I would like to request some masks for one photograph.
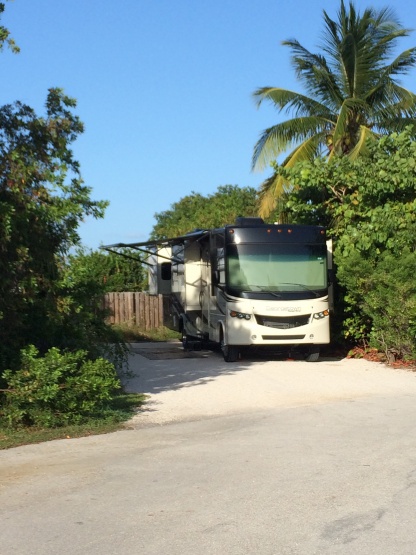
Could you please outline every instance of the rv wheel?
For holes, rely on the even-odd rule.
[[[225,362],[236,362],[239,358],[239,349],[237,346],[225,345],[226,346],[222,346],[222,350]]]
[[[182,330],[182,341],[183,349],[186,350],[190,350],[190,341],[189,337],[186,333],[185,330]]]

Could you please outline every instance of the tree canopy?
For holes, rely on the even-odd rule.
[[[219,186],[215,193],[205,196],[195,192],[182,198],[171,206],[169,210],[155,214],[156,223],[152,231],[151,238],[158,239],[179,236],[195,229],[206,229],[218,227],[228,223],[233,223],[238,216],[257,216],[257,193],[254,188],[246,187],[241,188],[235,185]]]
[[[20,102],[0,107],[0,347],[0,351],[13,350],[30,342],[42,347],[54,337],[53,326],[58,324],[63,304],[60,283],[62,256],[81,240],[76,229],[85,216],[102,217],[107,203],[103,201],[93,201],[90,197],[91,190],[82,183],[78,162],[73,157],[71,144],[83,130],[83,124],[73,112],[77,102],[64,94],[61,89],[50,89],[46,101],[46,115],[38,116],[33,109]]]
[[[416,357],[416,283],[414,277],[416,265],[416,143],[412,137],[412,130],[408,129],[400,133],[384,137],[370,145],[368,155],[354,160],[347,157],[334,158],[328,162],[322,159],[302,162],[291,168],[278,168],[277,173],[297,185],[289,194],[286,201],[286,210],[290,219],[299,223],[324,225],[335,239],[334,259],[342,298],[338,299],[338,318],[343,320],[342,324],[345,336],[350,339],[372,345],[390,354]]]
[[[323,11],[324,27],[323,39],[318,53],[311,52],[293,38],[282,42],[291,49],[294,70],[307,94],[276,87],[261,87],[253,93],[258,105],[266,101],[271,102],[278,110],[293,114],[292,118],[272,126],[264,131],[255,146],[253,156],[253,167],[263,168],[283,153],[290,151],[281,165],[289,169],[300,161],[309,160],[323,155],[329,157],[345,155],[353,159],[367,152],[371,141],[393,132],[399,132],[409,125],[413,126],[412,134],[416,135],[416,95],[400,85],[398,77],[406,73],[416,65],[416,46],[393,56],[399,39],[408,36],[410,31],[402,26],[392,10],[388,8],[380,9],[366,8],[361,15],[351,1],[348,7],[341,1],[337,19],[331,19],[327,12]],[[274,174],[262,185],[260,213],[267,217],[275,205],[276,198],[284,191],[284,181],[281,175]]]
[[[7,28],[0,24],[0,51],[2,51],[5,45],[10,48],[12,52],[17,53],[21,50],[17,45],[12,37],[11,38],[10,32]],[[0,20],[5,8],[5,3],[0,1]]]
[[[102,304],[105,285],[85,267],[74,264],[70,250],[80,244],[78,226],[85,216],[103,217],[107,202],[91,200],[91,188],[84,186],[78,161],[73,156],[71,145],[83,131],[83,124],[74,112],[77,102],[58,88],[51,88],[47,94],[45,114],[39,116],[30,106],[18,101],[0,108],[0,421],[14,427],[35,425],[45,427],[80,423],[102,415],[109,418],[109,403],[121,384],[114,365],[121,367],[127,358],[127,348],[119,336],[106,322]],[[17,53],[18,49],[5,26],[0,26],[0,52],[5,45]],[[115,410],[112,417],[118,421],[121,411]],[[0,18],[4,10],[5,4],[0,1]]]

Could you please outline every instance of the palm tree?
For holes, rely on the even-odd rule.
[[[315,54],[307,50],[295,38],[282,42],[291,49],[293,65],[297,75],[307,91],[307,95],[276,87],[263,87],[253,93],[259,107],[264,100],[272,102],[279,111],[292,112],[293,118],[265,129],[254,148],[252,167],[262,169],[287,150],[292,149],[281,165],[290,168],[300,161],[311,160],[318,156],[332,156],[346,155],[352,158],[365,154],[368,142],[383,135],[402,130],[408,125],[416,125],[416,95],[401,86],[395,76],[406,74],[416,63],[416,47],[411,48],[390,59],[398,39],[409,35],[410,31],[402,27],[389,7],[377,11],[372,8],[366,9],[362,15],[356,11],[353,2],[349,3],[348,12],[342,0],[337,21],[333,20],[323,11],[325,27],[321,53]],[[260,215],[267,217],[275,205],[276,198],[284,192],[284,180],[275,173],[262,184]]]

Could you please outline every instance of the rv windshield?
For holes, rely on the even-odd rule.
[[[327,253],[325,244],[298,244],[265,243],[261,244],[232,244],[227,247],[227,286],[234,292],[248,294],[251,298],[253,293],[265,293],[271,296],[284,299],[293,298],[313,298],[325,294],[327,286]]]

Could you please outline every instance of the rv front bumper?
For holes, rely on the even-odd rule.
[[[230,310],[227,316],[227,323],[226,344],[231,345],[259,345],[275,345],[326,344],[330,342],[329,325],[329,311],[324,303],[320,306],[312,306],[313,310],[306,313],[296,312],[279,313],[278,317],[275,313],[264,314],[265,310],[260,315],[243,308],[237,310]]]

